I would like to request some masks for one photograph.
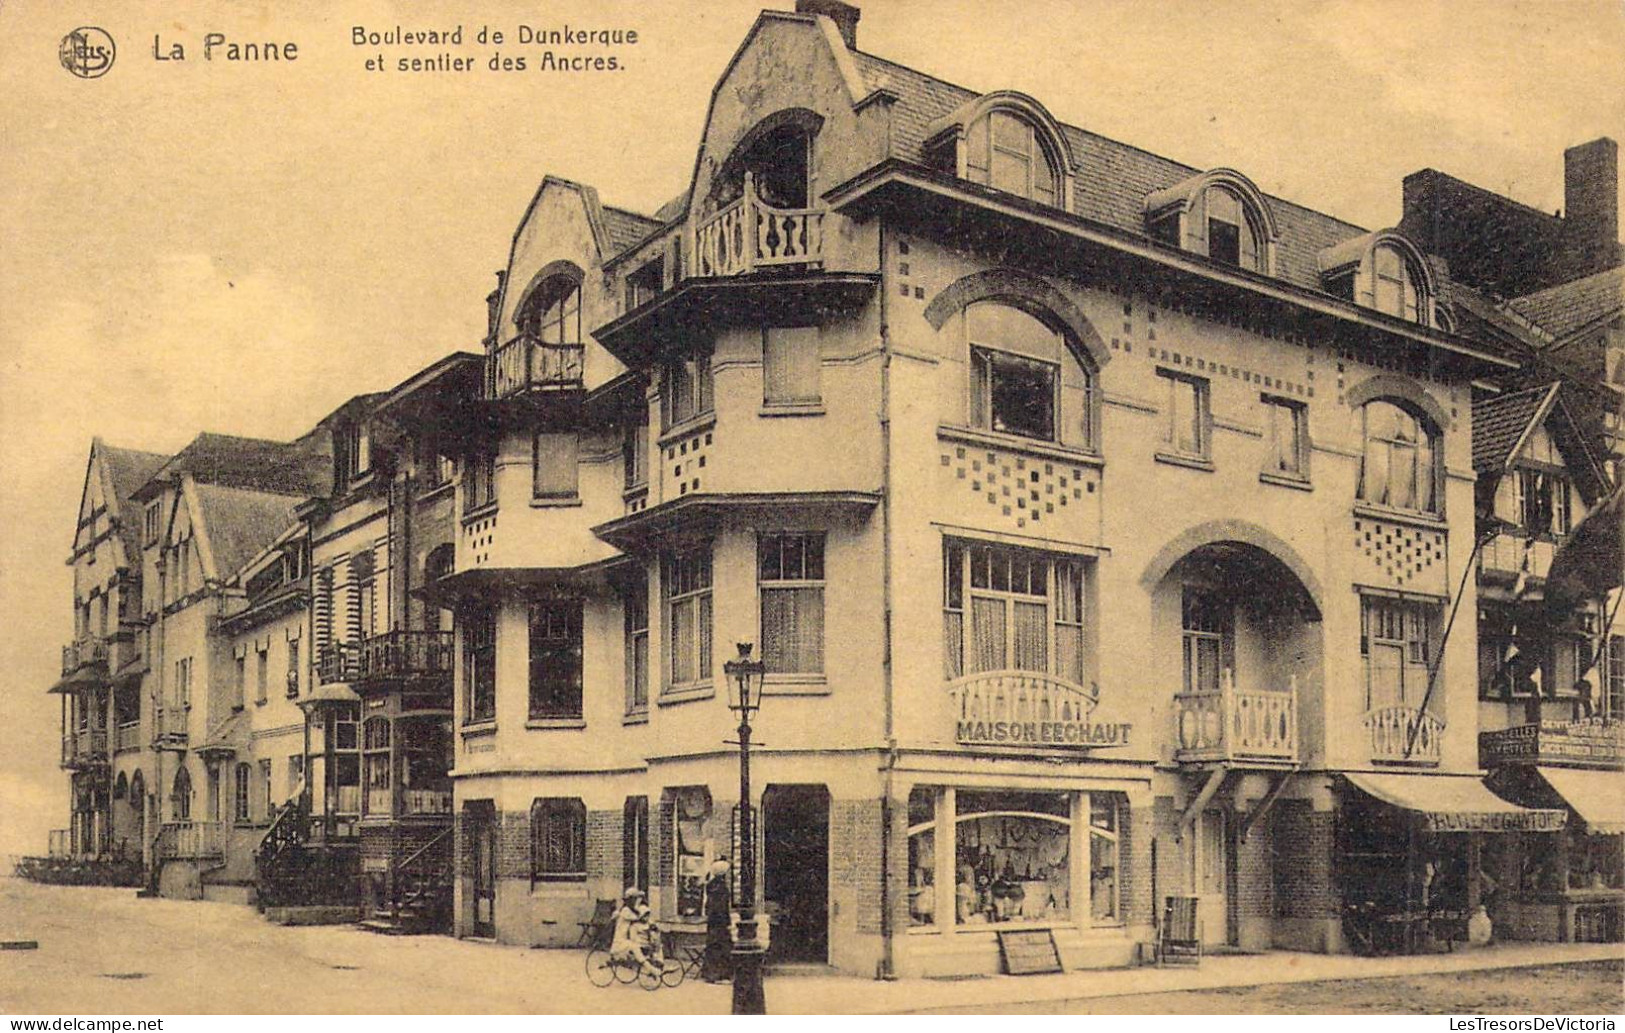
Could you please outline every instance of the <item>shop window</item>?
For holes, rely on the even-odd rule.
[[[1233,606],[1219,594],[1186,586],[1182,591],[1183,689],[1184,693],[1218,693],[1223,685],[1223,672],[1233,671],[1234,661]]]
[[[1028,198],[1052,207],[1058,206],[1060,176],[1054,159],[1036,127],[1027,120],[1007,111],[995,110],[970,127],[966,135],[965,145],[967,178],[1005,192]]]
[[[1617,721],[1625,719],[1625,635],[1613,635],[1608,638],[1606,668],[1605,716]]]
[[[1364,449],[1357,493],[1359,500],[1404,510],[1436,514],[1440,511],[1439,487],[1441,471],[1435,433],[1421,418],[1389,401],[1373,400],[1362,407]]]
[[[664,369],[662,377],[662,406],[663,428],[667,429],[713,412],[713,386],[710,355],[706,354],[668,363]]]
[[[586,879],[586,809],[580,798],[536,798],[530,808],[531,834],[531,879],[533,883],[539,881],[578,881]]]
[[[1084,570],[1079,560],[1029,550],[954,541],[945,544],[945,623],[946,675],[950,681],[969,674],[1006,670],[1046,672],[1075,685],[1085,685]]]
[[[662,590],[665,597],[666,632],[669,639],[667,692],[677,692],[709,684],[712,673],[712,556],[710,542],[667,555],[663,563]]]
[[[1089,797],[1090,829],[1090,886],[1091,920],[1095,925],[1111,924],[1121,921],[1120,876],[1120,837],[1126,814],[1125,799],[1117,794],[1091,793]]]
[[[1426,691],[1439,622],[1440,606],[1435,603],[1370,596],[1363,596],[1361,616],[1361,651],[1367,689],[1367,710],[1390,706],[1420,707]]]
[[[362,735],[363,741],[362,772],[365,789],[363,803],[365,815],[389,817],[393,812],[391,777],[391,726],[388,718],[379,716],[370,718],[363,724]]]
[[[819,332],[817,327],[765,328],[763,334],[763,400],[766,405],[803,405],[817,403],[821,398],[820,379]]]
[[[247,762],[238,762],[234,769],[234,822],[245,823],[250,820],[250,809],[252,768]]]
[[[529,716],[534,719],[578,719],[582,717],[583,652],[582,602],[578,600],[548,600],[532,603],[529,612]]]
[[[702,786],[691,786],[672,790],[673,834],[676,874],[676,913],[681,920],[702,917],[707,869],[713,857],[710,841],[706,838],[705,827],[712,813],[712,801],[708,790]]]
[[[822,674],[824,669],[824,535],[820,533],[763,534],[758,540],[758,574],[760,599],[762,658],[768,674]]]
[[[533,497],[540,499],[574,499],[578,492],[578,441],[575,432],[539,433],[535,435],[533,451]]]
[[[1159,369],[1158,374],[1164,381],[1166,398],[1163,442],[1166,451],[1178,456],[1206,460],[1210,457],[1211,420],[1209,382],[1205,379]]]
[[[1071,800],[1069,794],[1007,791],[962,790],[958,792],[955,821],[956,923],[967,926],[1021,922],[1066,922],[1072,919],[1070,846],[1071,834]]]
[[[463,674],[466,698],[465,707],[465,722],[494,721],[496,688],[495,667],[495,613],[487,608],[469,610],[462,622]]]
[[[908,802],[908,852],[909,874],[908,892],[910,927],[929,927],[937,924],[935,875],[936,869],[936,815],[939,790],[933,787],[917,787],[910,791]]]
[[[625,647],[626,713],[630,715],[646,713],[648,708],[649,676],[649,616],[647,575],[639,569],[628,581],[622,590],[624,643]]]
[[[1264,395],[1262,399],[1266,415],[1265,428],[1267,454],[1265,472],[1275,476],[1301,480],[1308,479],[1308,453],[1307,410],[1304,404]]]

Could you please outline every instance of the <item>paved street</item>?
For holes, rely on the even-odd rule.
[[[693,983],[653,992],[619,985],[600,990],[585,982],[581,952],[532,950],[438,937],[384,937],[347,927],[287,928],[267,925],[253,909],[232,905],[136,899],[132,890],[51,887],[0,877],[0,939],[37,939],[38,951],[0,951],[0,1013],[190,1013],[723,1013],[729,1006],[729,987]],[[1617,945],[1509,945],[1489,950],[1414,958],[1368,959],[1281,953],[1270,958],[1212,957],[1197,970],[1132,970],[950,981],[788,977],[767,981],[769,1010],[788,1013],[1010,1010],[1199,1012],[1436,1010],[1426,1004],[1441,987],[1451,987],[1451,1001],[1503,1011],[1597,1010],[1610,1000],[1619,1011],[1622,949]],[[1370,982],[1325,991],[1326,981],[1398,976],[1396,983]],[[1506,975],[1509,969],[1568,964],[1554,973]],[[1562,987],[1562,997],[1541,997],[1548,983]],[[1261,980],[1275,985],[1259,990],[1235,990]]]

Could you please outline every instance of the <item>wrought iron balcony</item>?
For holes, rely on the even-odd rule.
[[[746,173],[743,196],[698,225],[693,238],[693,274],[700,277],[723,277],[740,275],[783,266],[821,266],[823,261],[823,209],[780,209],[768,205],[757,196],[752,176]]]
[[[487,398],[502,399],[535,391],[555,391],[581,388],[583,382],[584,362],[584,346],[580,343],[548,343],[528,334],[521,334],[498,346],[487,359]]]
[[[1435,766],[1440,762],[1444,722],[1432,713],[1403,705],[1391,705],[1370,710],[1362,719],[1370,738],[1371,760],[1375,763]]]
[[[65,734],[62,739],[61,767],[74,769],[108,764],[108,738],[106,729],[81,729]]]
[[[395,630],[371,637],[360,645],[357,674],[360,679],[399,679],[449,675],[452,669],[453,637],[452,632],[435,630]]]
[[[1236,690],[1233,679],[1226,671],[1217,692],[1178,693],[1175,697],[1178,720],[1178,735],[1175,756],[1180,762],[1234,761],[1239,762],[1296,763],[1298,759],[1298,735],[1296,705],[1298,693],[1296,677],[1290,678],[1286,691]]]

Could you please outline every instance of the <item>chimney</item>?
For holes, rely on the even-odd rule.
[[[1619,249],[1618,176],[1618,145],[1613,139],[1605,137],[1567,149],[1564,153],[1565,179],[1565,230],[1574,246],[1582,249],[1589,259],[1605,259]]]
[[[796,12],[800,14],[817,15],[830,18],[836,26],[847,48],[857,49],[857,25],[861,15],[860,9],[852,5],[836,0],[796,0]]]

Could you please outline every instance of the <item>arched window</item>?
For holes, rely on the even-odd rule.
[[[491,387],[496,397],[505,397],[517,391],[535,388],[543,389],[579,386],[582,380],[583,364],[580,276],[562,273],[544,278],[525,298],[514,317],[520,336],[499,346],[491,357]]]
[[[1222,185],[1213,185],[1205,191],[1206,231],[1209,257],[1223,263],[1255,271],[1263,271],[1263,253],[1262,236],[1253,211],[1233,189]]]
[[[1366,502],[1405,510],[1436,514],[1441,510],[1440,474],[1441,458],[1437,442],[1437,432],[1425,419],[1390,401],[1378,399],[1368,402],[1361,408],[1364,446],[1357,497]]]
[[[455,545],[449,542],[440,544],[431,550],[425,560],[424,569],[425,582],[432,583],[454,572],[455,562]]]
[[[975,302],[963,311],[969,362],[969,421],[974,428],[1092,449],[1092,374],[1078,359],[1062,333],[1028,312],[1001,302]]]
[[[113,790],[113,800],[124,800],[128,792],[128,784],[125,772],[120,772],[115,783]]]
[[[1373,307],[1380,311],[1414,322],[1422,322],[1421,297],[1417,277],[1409,261],[1398,248],[1386,243],[1375,247],[1373,258]]]
[[[545,344],[579,345],[581,341],[580,298],[579,284],[571,277],[556,276],[539,285],[527,299],[516,321],[522,333],[533,337]]]
[[[183,821],[190,820],[190,808],[192,793],[192,783],[188,768],[182,767],[177,772],[172,784],[171,801],[171,812],[174,820]]]
[[[580,798],[536,798],[531,805],[531,881],[558,880],[580,881],[586,879],[586,810]]]
[[[1058,207],[1060,195],[1060,174],[1055,160],[1033,123],[1008,111],[996,109],[970,127],[965,140],[967,178],[1006,192]]]

